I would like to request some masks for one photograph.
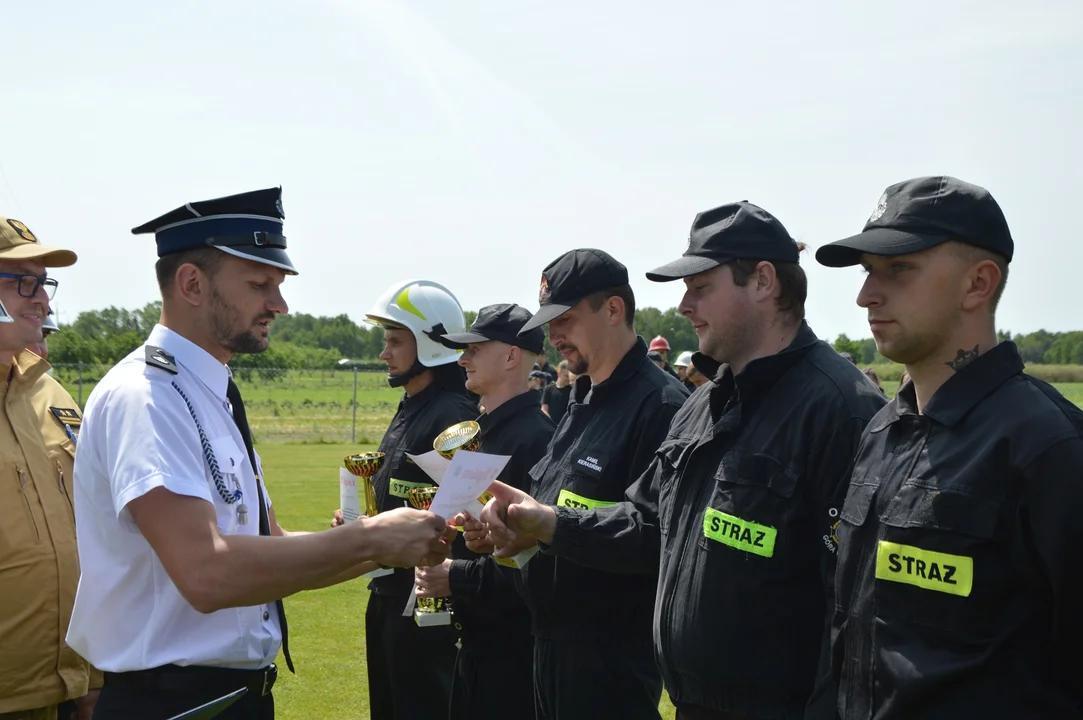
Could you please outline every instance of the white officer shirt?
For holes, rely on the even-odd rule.
[[[215,507],[220,531],[228,535],[259,535],[257,479],[226,398],[229,369],[197,345],[158,324],[145,344],[162,348],[174,356],[178,374],[147,364],[145,346],[140,347],[111,369],[91,393],[86,406],[75,460],[74,499],[78,547],[82,571],[66,641],[74,650],[100,670],[117,672],[147,669],[167,664],[198,665],[255,669],[269,665],[277,655],[282,640],[275,604],[221,610],[201,615],[184,599],[130,516],[126,504],[159,486],[177,494],[204,499]],[[248,510],[247,524],[238,524],[237,503],[227,504],[217,490],[206,461],[195,422],[174,381],[191,402],[215,456],[227,489],[232,492],[236,476]]]

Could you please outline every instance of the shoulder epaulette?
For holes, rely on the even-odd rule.
[[[174,375],[178,374],[178,370],[173,355],[161,348],[147,345],[145,360],[146,364],[163,370]]]

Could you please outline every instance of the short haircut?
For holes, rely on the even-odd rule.
[[[798,322],[805,318],[805,306],[808,284],[805,272],[798,263],[768,261],[774,266],[780,287],[780,292],[777,302],[777,307],[780,312]],[[735,285],[745,287],[761,260],[738,259],[729,263]],[[807,248],[803,243],[797,242],[798,251],[802,252]]]
[[[1009,263],[1005,257],[997,253],[962,242],[957,240],[951,243],[951,249],[954,255],[965,262],[972,264],[988,260],[996,264],[1001,274],[1001,279],[991,298],[990,309],[994,313],[1002,296],[1008,279]]]
[[[174,282],[176,273],[183,264],[192,264],[199,268],[211,278],[215,276],[225,259],[226,253],[214,247],[204,247],[166,255],[159,258],[155,266],[157,279],[160,290],[163,295],[171,289]]]
[[[585,299],[592,311],[597,312],[609,297],[618,297],[623,301],[625,308],[625,323],[630,328],[634,328],[635,303],[634,294],[629,284],[623,284],[590,294]]]

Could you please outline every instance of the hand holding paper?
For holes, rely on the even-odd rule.
[[[443,517],[453,517],[461,512],[475,510],[479,507],[478,499],[495,480],[510,459],[508,455],[493,455],[463,450],[459,450],[448,465],[444,473],[439,490],[429,510]]]

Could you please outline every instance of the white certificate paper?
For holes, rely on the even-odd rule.
[[[352,474],[345,468],[339,468],[340,501],[344,522],[351,522],[357,519],[361,514],[361,510],[358,491],[358,478]]]
[[[436,485],[440,485],[450,462],[436,451],[434,450],[421,455],[405,454],[434,481]]]
[[[460,512],[477,506],[479,496],[485,492],[510,460],[510,456],[488,454],[463,450],[458,450],[448,465],[437,493],[429,510],[438,516],[448,519]]]

